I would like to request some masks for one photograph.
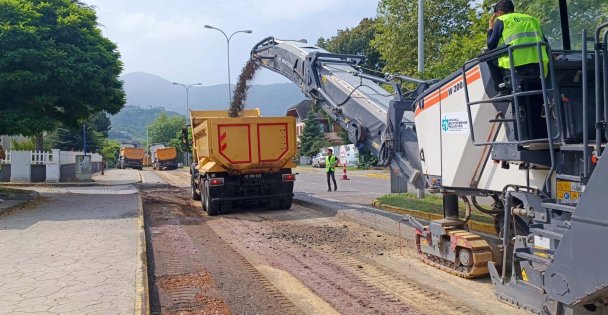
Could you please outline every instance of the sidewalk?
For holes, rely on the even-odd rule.
[[[63,314],[133,314],[136,310],[136,270],[138,266],[138,214],[139,196],[131,185],[100,187],[85,187],[31,188],[41,192],[41,197],[22,208],[0,216],[0,314],[48,313]]]

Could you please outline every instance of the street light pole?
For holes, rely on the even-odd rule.
[[[237,31],[233,33],[229,36],[222,30],[218,28],[208,25],[204,25],[204,28],[217,30],[223,34],[226,40],[227,44],[227,58],[228,80],[228,93],[229,97],[228,102],[230,104],[232,99],[231,92],[231,84],[230,63],[230,41],[234,35],[240,33],[251,34],[253,30],[245,30]]]
[[[423,72],[425,67],[424,62],[424,0],[419,0],[418,3],[418,71],[419,73]]]
[[[194,86],[201,86],[202,84],[203,83],[188,84],[190,85],[178,83],[174,82],[173,85],[178,85],[184,87],[186,91],[187,102],[186,103],[186,119],[188,122],[189,118],[189,89]]]

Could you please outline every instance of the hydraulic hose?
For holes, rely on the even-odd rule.
[[[464,203],[465,205],[465,215],[462,221],[467,222],[469,221],[471,214],[471,204],[466,196],[462,195],[460,197]]]
[[[489,209],[484,208],[478,204],[478,203],[475,196],[471,196],[471,201],[474,207],[479,211],[485,214],[492,215],[496,215],[501,213],[505,210],[500,209],[496,209],[498,207],[495,207],[495,209]]]

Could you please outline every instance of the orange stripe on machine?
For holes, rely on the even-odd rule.
[[[442,100],[447,98],[453,93],[458,91],[464,88],[462,81],[462,77],[459,77],[442,86],[436,91],[424,98],[424,107],[422,108],[419,106],[416,107],[415,116],[416,116],[423,111],[437,104]],[[473,68],[466,72],[466,78],[467,86],[475,82],[481,78],[481,74],[479,66]]]

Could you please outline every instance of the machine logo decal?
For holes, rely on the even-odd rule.
[[[468,116],[467,112],[447,112],[449,113],[444,113],[441,122],[441,128],[443,133],[448,134],[469,134],[469,127]]]

